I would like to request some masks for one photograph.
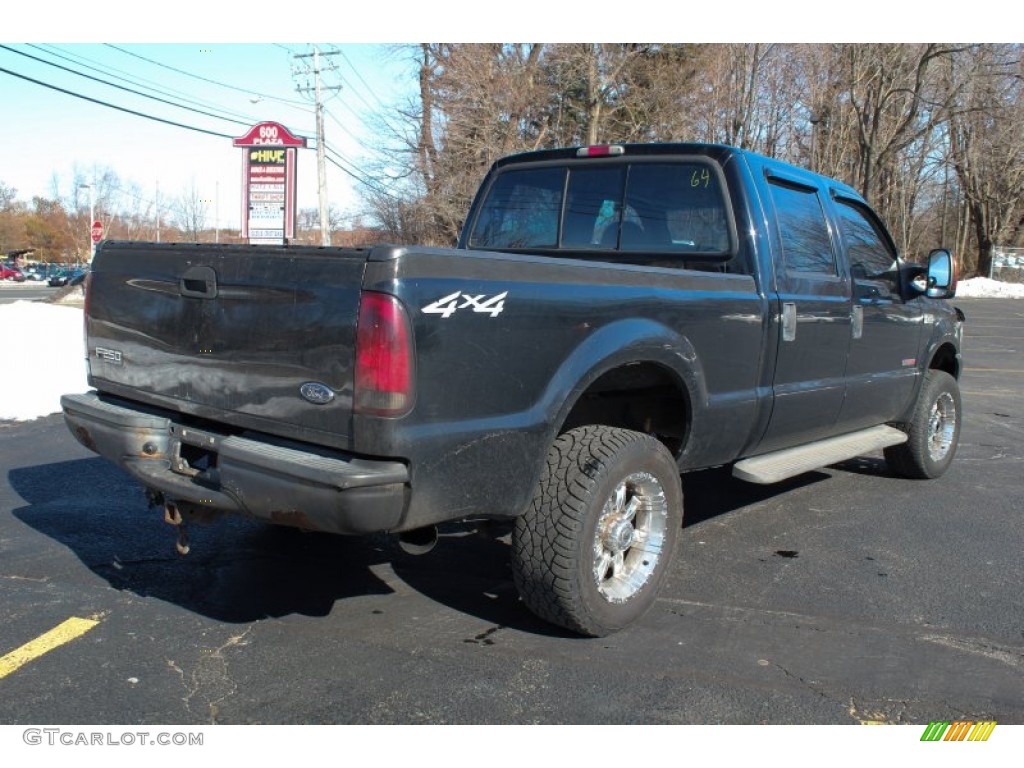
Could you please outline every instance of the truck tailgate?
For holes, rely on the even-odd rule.
[[[99,390],[239,427],[346,448],[350,442],[353,386],[353,354],[361,281],[368,254],[367,250],[225,245],[160,244],[109,241],[102,245],[93,263],[86,322],[90,383]]]

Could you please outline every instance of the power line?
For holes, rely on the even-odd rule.
[[[89,75],[64,66],[32,55],[5,45],[0,44],[0,48],[48,65],[98,83],[108,86],[181,109],[217,119],[236,123],[240,125],[250,125],[250,121],[242,121],[180,104],[152,95],[148,94]]]
[[[381,102],[374,89],[369,86],[369,85],[344,52],[339,50],[340,55],[365,89],[374,99],[380,108],[386,109],[386,106]],[[369,109],[374,110],[375,108],[361,95],[357,89],[351,88]]]
[[[118,74],[119,70],[114,67],[102,66],[98,68],[84,62],[92,61],[86,57],[75,54],[64,56],[57,52],[49,50],[45,47],[29,44],[30,47],[36,48],[46,53],[79,65],[152,91],[174,97],[186,102],[203,106],[209,106],[209,102],[197,101],[171,89],[167,91],[145,84],[153,81],[148,81],[144,78],[139,78],[141,83]],[[232,116],[237,119],[215,115],[210,116],[248,126],[260,122],[258,118],[241,113],[221,109],[222,114]],[[313,134],[312,130],[297,130],[296,135],[303,136]],[[174,106],[185,109],[191,109],[176,103],[167,102]],[[100,80],[99,82],[120,88],[120,86]],[[60,66],[48,61],[39,60],[52,66]],[[189,110],[202,114],[210,114],[199,110]],[[68,70],[78,75],[89,77],[73,70]],[[138,93],[147,98],[154,98],[144,93]],[[27,56],[26,54],[16,50],[12,52]],[[62,50],[54,46],[49,46],[57,51]],[[309,111],[301,106],[300,111]],[[132,93],[131,89],[121,88]]]
[[[235,139],[231,135],[197,127],[161,118],[141,112],[116,105],[53,85],[4,68],[0,67],[1,72],[38,85],[87,101],[123,112],[176,127],[228,139]]]
[[[359,71],[343,51],[339,49],[339,53],[348,66],[365,89],[367,93],[371,96],[376,103],[377,107],[372,106],[358,89],[353,88],[338,72],[339,79],[367,106],[371,113],[377,112],[378,116],[385,127],[390,131],[395,132],[394,128],[387,118],[388,107],[381,100],[377,95],[376,90],[370,86]],[[349,110],[357,119],[361,119],[350,107]]]
[[[178,99],[183,102],[206,108],[214,108],[218,106],[207,101],[194,99],[183,93],[174,89],[165,89],[154,86],[153,81],[142,78],[133,79],[124,75],[119,69],[100,64],[86,57],[63,50],[56,46],[46,45],[26,44],[30,47],[52,56],[88,69],[154,92]],[[251,116],[236,112],[222,110],[224,114],[231,115],[252,122],[257,122]],[[90,62],[98,66],[93,66]]]
[[[105,43],[104,45],[125,54],[152,64],[186,76],[221,87],[251,95],[296,106],[305,107],[305,102],[287,99],[272,95],[263,93],[214,80],[153,60],[113,44]]]
[[[393,200],[400,201],[403,199],[396,195],[384,186],[379,180],[375,179],[367,173],[358,168],[352,161],[348,160],[330,146],[325,144],[325,150],[338,158],[336,161],[333,157],[325,157],[326,161],[329,162],[361,185],[368,187],[381,194]],[[355,171],[349,169],[342,165],[340,161],[347,163],[353,167]]]
[[[332,157],[326,157],[325,160],[333,165],[356,181],[377,191],[386,196],[396,200],[400,199],[392,194],[392,193],[372,180],[359,176],[343,166]]]
[[[234,139],[232,135],[160,117],[141,111],[132,109],[55,85],[0,66],[0,72],[66,95],[121,112],[175,127],[216,137]],[[326,160],[360,184],[388,197],[397,200],[401,199],[385,187],[376,179],[363,170],[354,162],[324,142],[324,149],[334,155]],[[0,47],[9,51],[85,78],[172,106],[230,122],[241,122],[195,109],[112,83],[1,44]],[[136,199],[152,204],[150,200],[138,196]],[[161,201],[155,204],[161,207],[167,205]],[[126,193],[120,188],[121,195]]]
[[[325,112],[338,127],[347,134],[360,146],[367,150],[372,151],[370,147],[367,147],[361,138],[354,133],[332,113],[325,108]]]

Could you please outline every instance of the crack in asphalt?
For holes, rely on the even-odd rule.
[[[224,654],[225,649],[245,644],[244,639],[253,630],[251,625],[244,632],[230,637],[218,648],[208,651],[200,650],[200,659],[194,670],[186,677],[186,672],[172,660],[167,659],[168,667],[179,675],[186,694],[182,699],[186,710],[192,716],[196,716],[192,709],[193,699],[205,700],[207,708],[206,720],[212,725],[217,724],[220,712],[220,704],[237,691],[239,685],[229,676],[227,660]]]

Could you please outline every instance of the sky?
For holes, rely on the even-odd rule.
[[[980,35],[962,20],[945,30],[936,14],[924,19],[911,6],[902,11],[880,0],[866,0],[838,26],[815,2],[781,0],[768,4],[738,0],[727,15],[710,4],[555,5],[535,0],[497,6],[449,0],[426,4],[406,0],[350,5],[309,0],[295,7],[255,0],[236,11],[218,10],[214,3],[185,0],[139,12],[139,5],[107,0],[78,4],[60,0],[36,6],[22,3],[17,19],[7,15],[0,37],[0,87],[6,150],[0,163],[0,182],[16,189],[19,200],[74,193],[76,175],[86,181],[111,169],[144,209],[159,204],[164,211],[185,194],[203,201],[208,226],[238,228],[241,219],[243,151],[226,138],[163,123],[79,98],[83,96],[154,117],[233,137],[262,121],[274,121],[305,137],[316,135],[312,100],[295,89],[313,82],[295,71],[309,64],[311,31],[342,42],[318,44],[322,51],[341,51],[324,62],[326,171],[329,203],[343,213],[342,229],[351,226],[361,208],[356,179],[369,173],[371,150],[380,135],[380,118],[390,116],[416,92],[414,65],[393,50],[392,42],[445,39],[460,41],[539,39],[546,42],[644,40],[726,42],[886,40],[908,42],[994,34],[990,26],[979,22]],[[316,152],[311,148],[298,151],[297,204],[300,209],[318,206]],[[83,74],[180,104],[188,101],[186,110],[86,78]],[[80,205],[88,206],[88,191],[81,190]]]
[[[116,173],[128,195],[133,184],[144,208],[159,201],[162,210],[184,195],[195,195],[204,203],[208,225],[237,228],[241,217],[243,150],[232,145],[232,138],[245,134],[251,126],[264,121],[277,121],[294,133],[308,137],[309,148],[298,151],[297,207],[316,208],[318,199],[313,98],[295,90],[313,85],[311,70],[311,45],[292,43],[202,43],[188,44],[134,43],[1,43],[0,51],[0,89],[0,98],[6,106],[6,154],[0,166],[0,181],[18,190],[18,198],[27,202],[34,196],[53,197],[55,183],[62,197],[73,194],[75,177],[88,183],[108,169]],[[321,59],[328,197],[340,211],[357,211],[354,177],[365,176],[377,129],[373,122],[405,99],[410,64],[384,44],[318,44],[321,53],[338,52]],[[150,116],[144,117],[80,98],[82,96]],[[88,206],[88,190],[80,194],[81,205]],[[199,129],[170,125],[153,118]]]

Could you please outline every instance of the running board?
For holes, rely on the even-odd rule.
[[[739,479],[758,484],[770,484],[880,449],[906,442],[908,438],[907,434],[895,428],[884,425],[879,425],[868,429],[742,460],[733,466],[733,475]]]

